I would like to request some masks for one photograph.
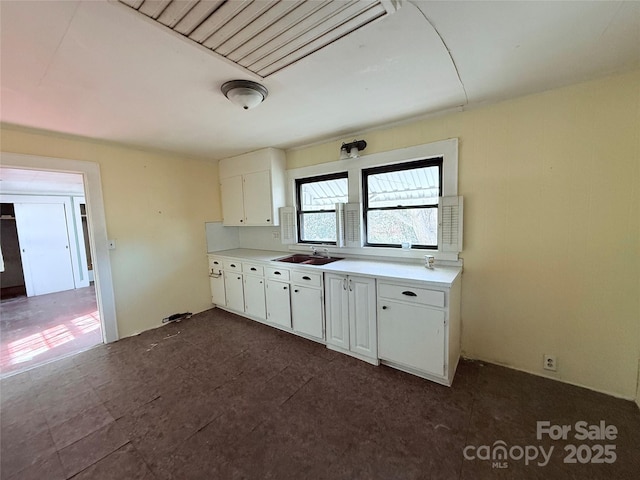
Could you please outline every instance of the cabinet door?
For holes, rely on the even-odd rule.
[[[262,319],[266,319],[264,278],[251,275],[244,275],[244,289],[245,313],[249,314]]]
[[[210,286],[212,298],[212,303],[221,306],[226,306],[226,301],[224,285],[224,278],[222,270],[222,259],[215,257],[210,257],[208,261],[209,267]]]
[[[267,280],[266,285],[266,299],[267,321],[289,328],[291,328],[290,286],[286,283],[271,280]]]
[[[244,205],[245,221],[246,225],[260,225],[269,226],[274,224],[272,217],[272,209],[271,186],[270,171],[265,171],[247,174],[243,176]]]
[[[349,317],[347,283],[346,276],[331,274],[325,274],[325,295],[326,329],[326,339],[327,343],[349,350]]]
[[[242,176],[236,176],[227,178],[221,180],[221,195],[223,218],[223,224],[226,226],[240,226],[245,224],[244,220],[245,218],[244,209]]]
[[[226,306],[231,309],[240,312],[244,312],[244,299],[242,275],[234,272],[224,272],[225,291],[226,299]]]
[[[375,279],[369,278],[349,276],[348,281],[349,307],[350,329],[350,340],[349,345],[351,351],[373,358],[377,358],[376,304],[375,287]]]
[[[212,299],[213,304],[217,305],[226,306],[225,287],[224,277],[222,272],[218,270],[210,270],[210,284]]]
[[[416,305],[411,305],[379,299],[378,324],[379,358],[394,362],[440,376],[444,375],[445,353],[445,315],[444,311]]]
[[[292,316],[293,330],[297,332],[321,339],[323,338],[323,317],[322,290],[313,288],[292,285],[293,292],[291,296]]]

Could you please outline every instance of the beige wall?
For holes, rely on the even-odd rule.
[[[367,154],[455,137],[459,137],[459,193],[465,197],[464,266],[462,303],[463,349],[466,355],[553,377],[631,399],[635,397],[640,353],[640,248],[639,244],[640,128],[640,71],[517,99],[490,106],[345,138],[364,138],[368,143]],[[288,169],[337,160],[341,140],[287,152]],[[558,356],[558,373],[542,371],[542,356],[546,353]]]
[[[221,220],[217,167],[216,163],[157,153],[42,133],[6,127],[1,130],[1,151],[98,162],[100,166],[108,235],[117,241],[117,249],[110,252],[118,325],[120,337],[128,336],[160,325],[163,317],[178,312],[198,312],[211,307],[206,252],[205,222]]]

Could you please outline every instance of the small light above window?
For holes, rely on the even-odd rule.
[[[366,148],[367,144],[365,140],[355,140],[350,143],[343,143],[341,147],[340,154],[340,160],[351,158],[358,158],[361,151],[362,151]]]

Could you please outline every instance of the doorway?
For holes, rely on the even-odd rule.
[[[95,244],[97,238],[106,239],[106,234],[98,165],[87,162],[2,153],[2,170],[23,170],[22,174],[41,178],[61,175],[56,179],[60,185],[73,176],[76,190],[70,191],[69,186],[45,187],[32,178],[30,190],[16,182],[12,183],[2,178],[0,195],[3,204],[2,227],[2,247],[5,270],[0,276],[11,277],[12,281],[3,281],[2,320],[2,360],[0,370],[2,376],[15,371],[87,348],[98,343],[114,341],[117,337],[110,267],[105,240],[103,248]],[[6,248],[7,236],[13,237],[13,248]],[[52,258],[51,248],[57,250],[57,259]],[[39,270],[46,270],[50,274],[42,277]],[[47,318],[42,318],[41,312],[48,312]],[[56,278],[61,271],[64,279]],[[22,275],[17,275],[15,270],[22,271]],[[24,286],[20,287],[21,276]]]

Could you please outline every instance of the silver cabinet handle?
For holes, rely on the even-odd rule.
[[[352,282],[351,278],[350,280],[349,278],[349,291],[353,291]]]
[[[343,280],[343,290],[347,291],[347,279],[346,276]]]
[[[403,291],[402,294],[408,296],[412,297],[416,297],[418,295],[414,292],[410,291]]]
[[[308,276],[303,276],[302,279],[305,280],[310,280],[312,279]]]

